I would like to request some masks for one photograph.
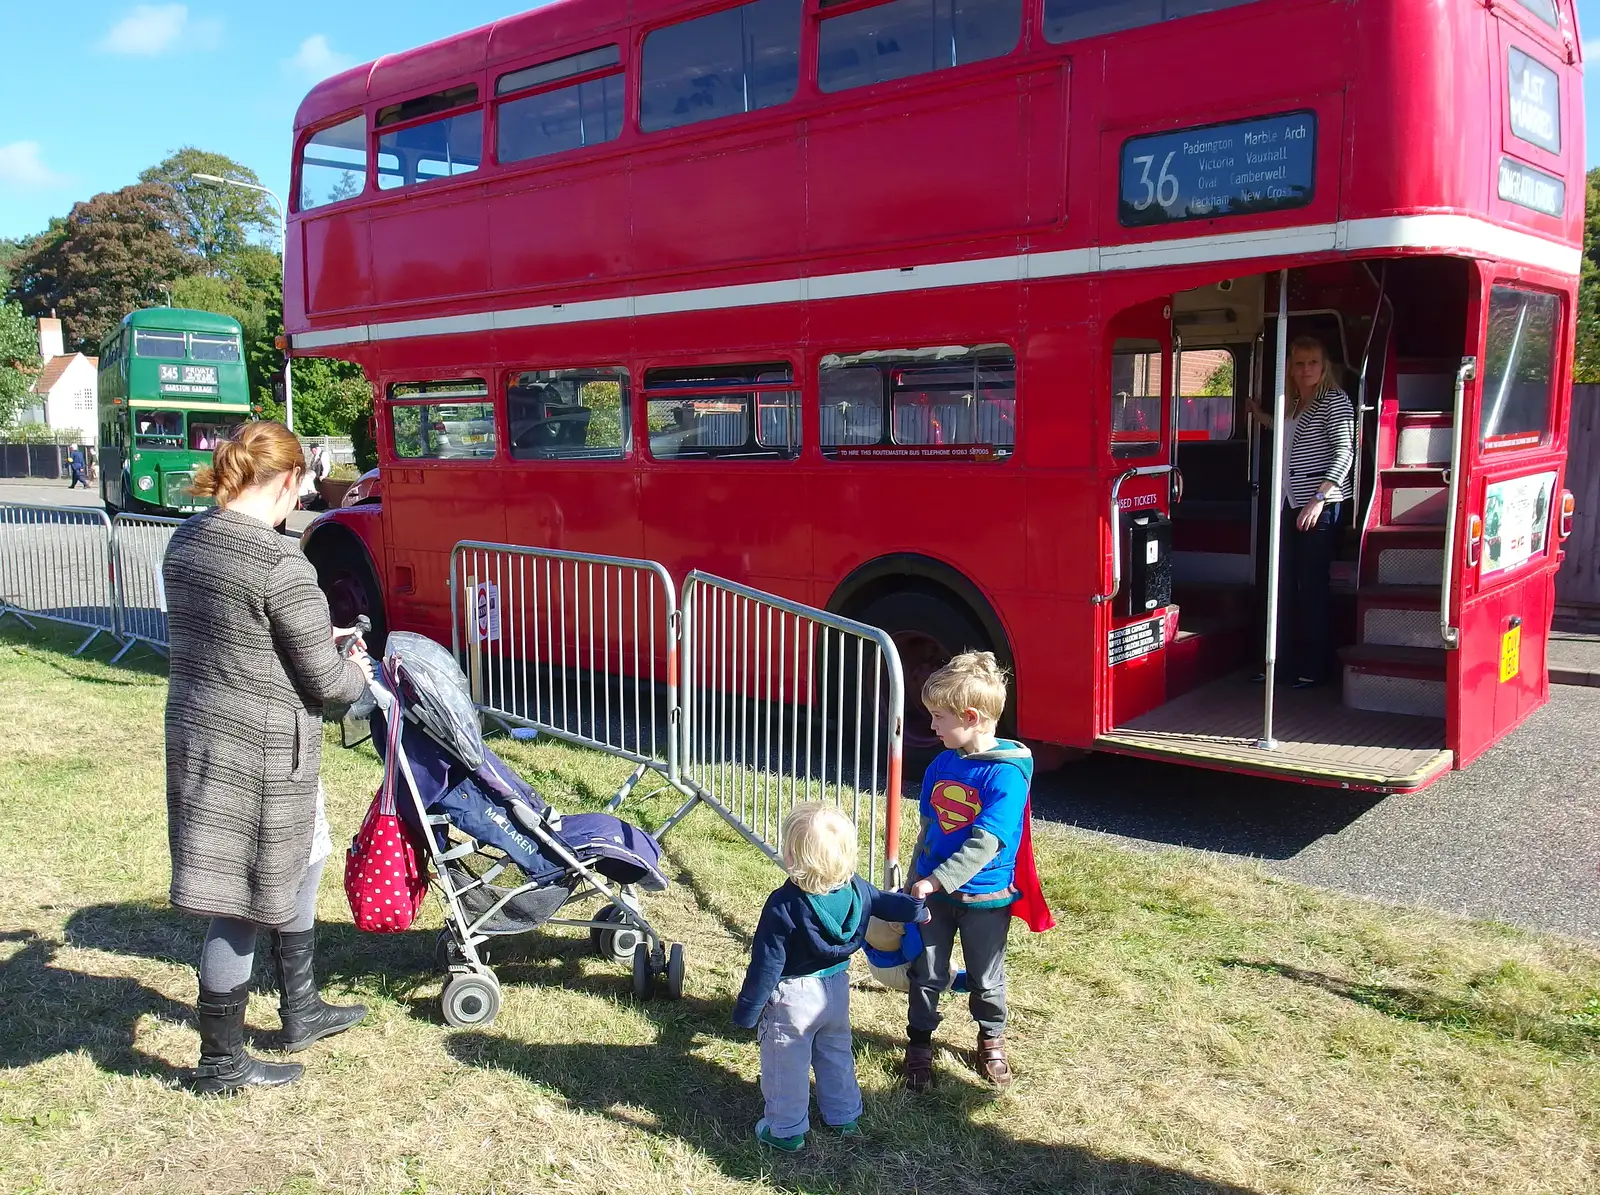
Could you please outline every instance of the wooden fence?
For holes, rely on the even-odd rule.
[[[1565,545],[1566,557],[1556,581],[1557,603],[1561,613],[1586,618],[1600,617],[1600,384],[1573,385],[1566,487],[1576,498],[1576,516],[1572,535]]]

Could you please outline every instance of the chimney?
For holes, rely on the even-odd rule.
[[[38,321],[40,355],[45,363],[64,354],[64,344],[62,324],[60,318],[48,317],[41,317]]]

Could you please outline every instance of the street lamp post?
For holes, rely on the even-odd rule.
[[[260,185],[203,173],[196,173],[192,177],[201,181],[234,186],[263,193],[270,197],[276,206],[280,224],[280,262],[284,275],[283,285],[286,290],[286,264],[287,254],[286,231],[286,209],[281,199],[271,189]],[[292,374],[292,360],[286,344],[284,351],[285,409],[287,426],[290,431],[294,429]]]

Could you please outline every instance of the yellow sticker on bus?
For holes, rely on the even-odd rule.
[[[1517,676],[1520,670],[1520,624],[1514,625],[1503,633],[1500,655],[1499,679],[1502,684]]]

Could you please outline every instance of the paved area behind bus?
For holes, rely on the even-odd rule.
[[[1235,857],[1255,857],[1274,874],[1387,902],[1421,906],[1600,940],[1600,801],[1595,728],[1600,725],[1600,689],[1553,685],[1551,702],[1463,772],[1452,773],[1417,794],[1377,797],[1098,754],[1043,777],[1036,783],[1036,814],[1141,848],[1175,845]]]

